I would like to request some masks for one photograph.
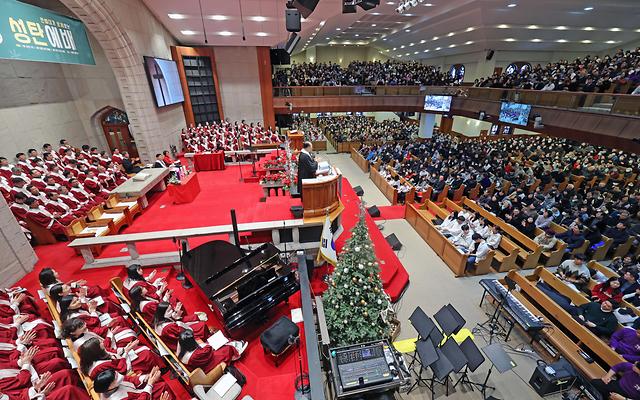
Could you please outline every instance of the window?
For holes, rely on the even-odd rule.
[[[449,74],[451,78],[458,81],[462,81],[464,79],[465,71],[465,66],[462,64],[454,64],[456,65],[452,65],[449,71]]]

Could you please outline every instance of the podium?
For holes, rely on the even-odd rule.
[[[340,170],[332,167],[332,174],[315,178],[302,180],[302,196],[303,214],[304,218],[310,218],[324,216],[327,212],[331,213],[340,207],[340,199],[342,191],[341,179],[342,177]]]
[[[294,130],[293,131],[289,131],[287,134],[291,145],[292,150],[298,150],[298,151],[302,150],[304,141],[304,134],[302,131]]]

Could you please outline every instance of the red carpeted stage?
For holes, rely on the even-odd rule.
[[[258,183],[246,183],[239,180],[241,167],[243,176],[251,176],[251,165],[235,166],[230,164],[224,171],[198,172],[201,189],[199,196],[191,203],[174,205],[167,191],[151,195],[149,208],[134,220],[133,226],[125,228],[121,233],[133,233],[230,224],[230,208],[235,208],[239,223],[294,219],[289,209],[293,205],[300,205],[300,200],[288,196],[268,197],[265,202],[259,202],[264,193]],[[294,391],[293,381],[296,375],[297,357],[292,352],[277,368],[265,356],[257,337],[268,325],[256,327],[253,337],[245,338],[251,343],[237,366],[247,377],[247,383],[243,389],[243,394],[250,394],[255,399],[283,400],[292,398]],[[107,286],[109,279],[118,275],[122,277],[125,269],[121,266],[79,271],[84,260],[62,242],[54,245],[35,246],[39,260],[33,272],[27,275],[16,284],[36,292],[39,287],[37,275],[43,266],[52,266],[58,270],[63,280],[84,279],[91,283]],[[381,264],[381,275],[385,289],[394,301],[398,299],[408,282],[408,274],[376,226],[374,220],[367,214],[367,220],[375,250]],[[348,181],[343,179],[343,200],[345,207],[342,217],[344,231],[335,243],[339,252],[358,217],[359,200]],[[209,316],[209,325],[216,328],[220,327],[202,295],[193,296],[197,288],[189,292],[185,291],[175,279],[169,279],[176,296],[184,301],[189,309],[206,311]],[[175,250],[176,244],[168,240],[164,242],[139,243],[138,248],[143,252]],[[289,304],[283,304],[273,312],[270,323],[282,315],[290,315],[290,309],[301,307],[299,293],[291,297]],[[311,288],[317,296],[325,287],[322,278],[327,269],[322,267],[314,272]],[[104,255],[117,256],[127,251],[125,247],[113,245],[103,249]],[[189,241],[192,247],[215,238],[207,237]],[[175,273],[172,269],[164,267],[160,271],[171,276]],[[226,236],[217,238],[226,240]]]

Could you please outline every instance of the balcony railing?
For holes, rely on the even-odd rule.
[[[428,94],[437,94],[452,95],[472,99],[496,102],[507,101],[523,103],[541,107],[547,107],[596,113],[635,116],[640,116],[640,95],[629,95],[606,93],[598,93],[509,89],[481,88],[466,86],[376,86],[364,85],[360,86],[305,86],[277,87],[273,88],[274,97],[295,97],[299,96],[312,97],[335,96],[422,96]]]

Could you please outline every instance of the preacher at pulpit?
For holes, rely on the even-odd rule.
[[[302,197],[302,179],[309,179],[316,178],[316,172],[319,164],[315,161],[314,157],[311,153],[312,149],[312,143],[307,141],[303,144],[303,148],[299,154],[298,161],[298,167],[297,184],[298,192]]]

